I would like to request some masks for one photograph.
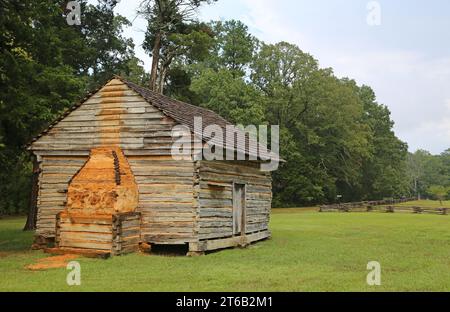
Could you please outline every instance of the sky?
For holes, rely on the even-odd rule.
[[[370,85],[376,93],[378,102],[387,105],[392,113],[392,118],[395,122],[395,131],[398,137],[408,143],[410,151],[425,149],[437,155],[450,147],[450,0],[382,0],[376,1],[356,0],[220,0],[216,3],[199,9],[199,18],[204,21],[233,19],[240,20],[249,26],[250,32],[260,39],[268,43],[285,41],[298,45],[302,50],[311,54],[317,59],[322,67],[332,67],[337,77],[348,77],[356,80],[358,84]],[[136,45],[136,54],[149,69],[151,60],[141,47],[147,22],[136,16],[136,9],[141,0],[122,0],[116,8],[116,12],[130,19],[134,25],[125,30],[125,36],[133,38]]]

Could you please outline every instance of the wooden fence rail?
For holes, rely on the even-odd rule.
[[[393,205],[417,200],[414,198],[403,198],[401,199],[392,199],[373,201],[366,201],[358,202],[344,203],[320,206],[319,212],[341,211],[345,212],[350,211],[358,211],[356,210],[364,211],[378,206]]]
[[[328,205],[324,205],[319,207],[319,212],[384,212],[388,213],[401,212],[420,214],[429,214],[448,215],[450,211],[450,208],[444,207],[435,208],[429,207],[407,206],[395,206],[399,203],[403,203],[416,200],[414,199],[402,199],[398,200],[391,200],[375,201],[363,202],[351,203]]]

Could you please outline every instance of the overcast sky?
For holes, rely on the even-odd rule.
[[[380,25],[370,25],[367,21],[368,15],[377,13],[373,6],[367,7],[370,1],[364,0],[219,0],[216,4],[201,8],[199,12],[201,20],[238,19],[247,24],[254,35],[260,39],[270,43],[285,41],[296,44],[303,50],[313,55],[319,62],[322,67],[332,67],[337,76],[354,78],[359,84],[367,84],[375,90],[379,101],[390,108],[395,125],[396,134],[409,144],[410,150],[425,149],[437,155],[450,147],[450,1],[446,0],[384,0],[376,1],[381,9],[381,19],[369,19],[376,22],[380,20]],[[122,0],[115,10],[133,21],[133,26],[126,30],[126,36],[132,37],[136,43],[136,55],[143,60],[148,68],[151,60],[141,48],[146,26],[146,22],[136,16],[135,11],[141,0]]]

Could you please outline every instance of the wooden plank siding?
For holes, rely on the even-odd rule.
[[[55,237],[55,215],[64,209],[69,181],[81,168],[88,158],[90,149],[101,146],[119,145],[130,161],[134,175],[140,189],[140,199],[139,208],[143,213],[143,234],[156,241],[192,239],[193,224],[192,213],[192,189],[193,163],[174,162],[169,157],[173,143],[172,128],[177,124],[174,120],[166,116],[118,79],[114,79],[53,127],[48,133],[32,144],[30,149],[42,159],[38,203],[37,234],[47,237]]]
[[[194,226],[196,209],[193,196],[194,163],[191,161],[181,161],[173,160],[171,156],[130,156],[128,159],[138,185],[139,191],[139,203],[138,210],[142,216],[141,234],[144,241],[151,243],[166,244],[179,244],[191,242],[195,240]]]
[[[135,155],[143,154],[152,155],[170,155],[173,140],[171,131],[176,122],[146,101],[144,98],[117,79],[113,79],[106,85],[53,127],[45,136],[41,137],[31,145],[31,149],[38,155],[87,155],[92,148],[103,146],[119,146],[126,155],[130,154]]]
[[[77,216],[68,215],[65,211],[56,215],[56,245],[59,249],[82,254],[87,252],[98,253],[102,254],[107,253],[114,255],[119,255],[137,251],[139,250],[140,237],[141,215],[137,212],[121,213],[113,215]]]
[[[41,171],[39,179],[39,189],[37,203],[38,210],[37,219],[37,225],[36,234],[46,237],[55,237],[55,222],[56,214],[64,210],[67,197],[67,191],[69,183],[72,178],[82,167],[88,158],[84,156],[78,157],[73,157],[43,156],[40,165]]]
[[[157,244],[182,244],[186,243],[199,244],[206,240],[215,240],[231,237],[234,245],[233,228],[233,183],[245,184],[245,233],[252,237],[250,242],[270,236],[268,229],[272,198],[270,173],[261,171],[259,162],[241,161],[174,160],[171,155],[173,143],[172,130],[178,123],[151,104],[119,79],[113,79],[104,87],[72,111],[32,144],[29,149],[39,157],[41,171],[39,179],[37,229],[36,234],[46,237],[55,237],[56,215],[64,210],[67,198],[67,190],[71,179],[82,167],[88,159],[91,148],[119,146],[127,158],[139,190],[139,201],[137,211],[140,215],[140,241]],[[135,250],[136,235],[131,237],[131,242],[124,242],[124,247]],[[67,241],[72,236],[69,232],[78,230],[75,226],[61,235],[62,239]],[[207,248],[213,249],[229,242],[225,240]],[[95,231],[101,237],[102,227],[98,226]],[[87,233],[83,239],[91,238]]]
[[[267,230],[270,217],[272,195],[271,188],[271,179],[270,174],[259,170],[259,164],[248,162],[224,161],[200,161],[199,170],[199,179],[198,184],[199,194],[198,198],[199,204],[199,213],[198,228],[200,240],[214,239],[233,236],[233,182],[246,185],[245,212],[245,233],[247,234]]]
[[[187,161],[177,161],[168,156],[129,156],[128,160],[139,188],[139,200],[138,211],[142,213],[142,234],[148,242],[160,243],[169,242],[189,242],[193,240],[194,234],[195,209],[193,195],[194,163]],[[37,234],[53,238],[55,229],[55,216],[64,209],[67,197],[66,193],[70,180],[82,167],[88,158],[86,157],[45,156],[41,164],[42,169],[38,199]]]

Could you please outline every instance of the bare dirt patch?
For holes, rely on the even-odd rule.
[[[54,256],[46,258],[39,259],[36,263],[28,265],[25,268],[29,270],[42,270],[58,268],[65,268],[70,261],[80,257],[79,256],[79,255],[68,254],[66,255]]]

